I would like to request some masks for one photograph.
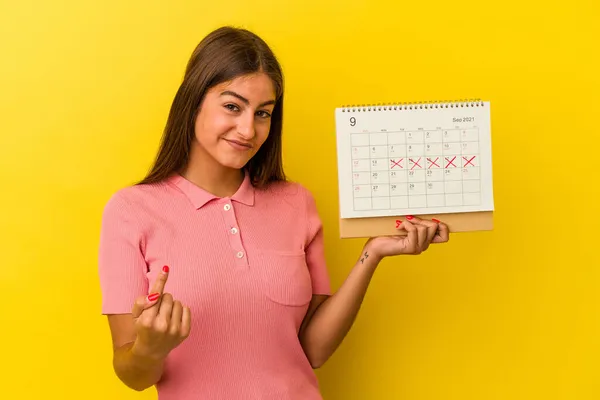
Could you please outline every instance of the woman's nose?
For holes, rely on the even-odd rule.
[[[255,136],[254,119],[253,114],[251,117],[245,116],[241,117],[238,123],[238,127],[237,127],[239,134],[243,136],[247,140],[251,139]]]

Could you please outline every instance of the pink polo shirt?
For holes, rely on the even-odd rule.
[[[163,265],[168,265],[171,271],[164,291],[191,308],[192,328],[189,338],[171,352],[166,361],[164,374],[157,387],[160,400],[225,399],[302,400],[321,399],[315,375],[298,340],[299,329],[313,294],[330,294],[330,285],[324,258],[322,226],[314,200],[309,191],[297,183],[276,183],[265,189],[253,188],[247,176],[236,193],[230,198],[219,198],[201,189],[178,174],[162,183],[127,187],[114,194],[104,209],[99,254],[99,272],[102,294],[102,314],[130,313],[136,297],[146,294]]]

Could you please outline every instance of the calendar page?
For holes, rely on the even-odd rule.
[[[349,107],[336,109],[338,173],[341,218],[350,218],[489,211],[494,209],[492,175],[490,116],[490,103],[480,101],[468,103],[442,103],[425,105],[373,107]]]

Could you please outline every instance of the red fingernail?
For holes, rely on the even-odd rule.
[[[411,216],[407,216],[405,217],[409,220],[411,220],[415,217]]]
[[[403,221],[399,220],[394,221],[396,222],[396,228],[400,228],[398,227],[403,223],[401,222]]]
[[[155,293],[148,295],[148,297],[147,297],[149,302],[152,302],[156,300],[160,297],[160,294],[158,293]]]
[[[165,265],[164,267],[163,265],[163,269],[162,267],[163,272],[168,273],[169,271],[169,267]]]
[[[433,219],[431,220],[437,223],[438,223],[442,222],[436,219]]]

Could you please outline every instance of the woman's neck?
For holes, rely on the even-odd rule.
[[[244,178],[244,171],[224,167],[215,163],[203,163],[197,162],[191,164],[180,174],[186,179],[206,191],[218,197],[230,197],[238,190]]]

